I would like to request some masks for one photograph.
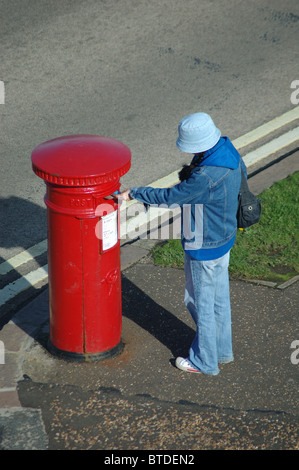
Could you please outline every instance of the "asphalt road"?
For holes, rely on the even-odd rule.
[[[46,212],[43,200],[45,190],[44,183],[32,173],[30,156],[32,151],[41,142],[63,135],[83,133],[104,135],[123,141],[132,150],[132,168],[122,180],[123,186],[144,185],[174,171],[186,160],[186,156],[177,150],[175,145],[178,121],[190,112],[203,111],[210,113],[223,134],[235,138],[293,108],[291,84],[298,78],[298,34],[299,6],[297,0],[273,1],[259,0],[243,1],[179,0],[71,0],[1,0],[0,5],[1,15],[0,38],[1,56],[0,77],[5,89],[5,102],[0,105],[0,173],[1,177],[0,194],[0,262],[46,238]]]

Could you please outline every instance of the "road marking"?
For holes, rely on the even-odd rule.
[[[234,140],[233,143],[236,148],[240,149],[245,147],[268,135],[276,130],[297,119],[299,119],[299,106],[296,106],[291,110],[251,131],[240,137]]]
[[[299,118],[299,105],[295,108],[268,122],[232,141],[235,147],[239,150],[255,142]],[[248,154],[243,157],[247,167],[286,147],[299,139],[299,127],[296,128],[274,139]],[[48,274],[48,266],[45,265],[9,284],[0,290],[0,306],[4,305],[7,301],[14,297],[28,288],[47,278]],[[37,257],[47,251],[47,239],[46,239],[0,264],[0,274],[3,275]],[[149,211],[149,213],[142,213],[139,211],[138,215],[121,224],[121,228],[120,235],[122,238],[129,233],[132,233],[132,227],[140,227],[156,219],[158,212],[154,211]],[[178,175],[179,169],[170,174],[155,181],[147,186],[158,188],[163,188],[170,187],[179,182]],[[128,209],[129,206],[136,204],[136,201],[131,201],[122,207],[120,211]],[[165,212],[169,212],[169,209],[159,209],[159,214],[162,218]]]
[[[15,281],[7,285],[2,289],[0,291],[0,306],[4,305],[7,302],[13,298],[18,294],[26,290],[30,287],[35,285],[41,281],[45,280],[48,276],[48,265],[39,268],[19,278]]]
[[[299,127],[298,127],[282,135],[263,145],[257,149],[245,155],[243,159],[247,167],[249,167],[259,161],[280,150],[288,146],[293,143],[299,139]]]
[[[39,243],[20,253],[6,261],[0,264],[0,275],[4,275],[29,261],[34,259],[38,256],[46,252],[47,250],[47,238]]]

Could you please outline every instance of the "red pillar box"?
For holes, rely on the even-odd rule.
[[[123,143],[108,138],[91,135],[77,135],[57,138],[43,143],[34,149],[31,156],[33,171],[45,181],[47,189],[45,199],[48,218],[48,251],[50,328],[49,349],[52,353],[67,358],[78,360],[97,360],[113,356],[122,350],[121,338],[122,322],[121,295],[120,242],[118,233],[119,227],[119,217],[117,204],[112,198],[105,199],[120,188],[120,178],[129,170],[131,162],[131,152]]]

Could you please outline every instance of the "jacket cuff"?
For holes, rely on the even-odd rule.
[[[134,188],[131,188],[129,193],[130,197],[132,197],[133,199],[137,198],[135,197],[137,192],[138,192],[138,188],[132,187]]]

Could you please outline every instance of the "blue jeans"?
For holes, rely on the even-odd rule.
[[[216,376],[219,372],[218,363],[224,363],[233,361],[231,322],[231,315],[228,268],[230,251],[226,254],[217,260],[201,261],[192,258],[185,252],[185,275],[186,279],[185,294],[185,304],[189,311],[196,325],[196,334],[191,346],[188,359],[192,365],[203,373]]]

